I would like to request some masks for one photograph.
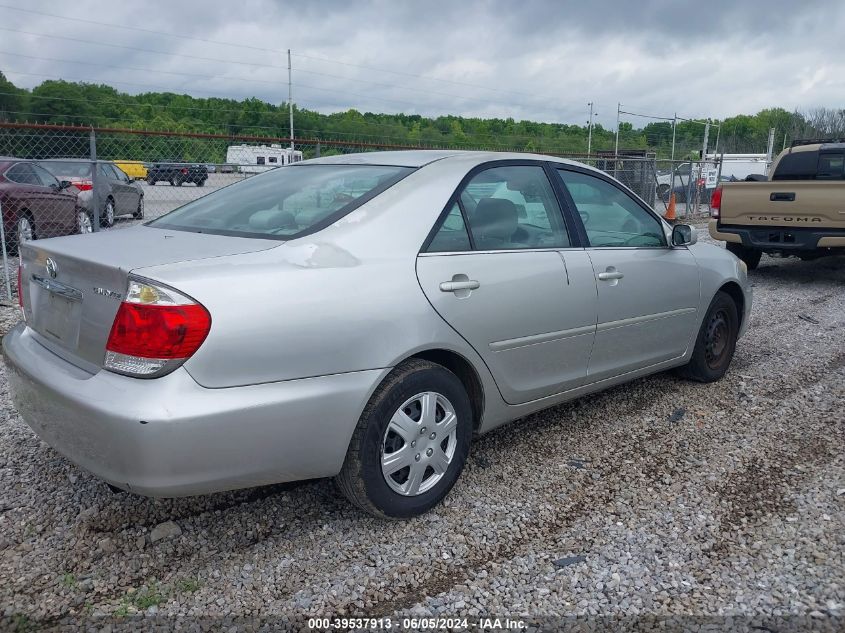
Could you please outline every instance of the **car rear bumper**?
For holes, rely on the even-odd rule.
[[[744,246],[765,251],[809,251],[826,248],[845,248],[845,229],[826,228],[800,226],[788,227],[752,227],[721,224],[716,218],[709,222],[709,234],[715,239],[728,242],[740,243]]]
[[[4,336],[3,349],[14,403],[22,418],[42,439],[67,458],[114,486],[144,495],[166,497],[191,495],[289,481],[330,476],[340,471],[357,420],[374,388],[389,370],[373,370],[223,389],[206,389],[197,384],[183,368],[161,378],[150,380],[136,379],[103,371],[92,375],[63,360],[38,343],[23,323]]]

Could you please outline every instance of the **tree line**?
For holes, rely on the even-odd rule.
[[[163,131],[287,137],[289,128],[287,104],[271,104],[255,98],[244,99],[202,98],[168,92],[152,92],[130,95],[107,85],[49,80],[29,90],[18,88],[0,72],[0,121],[72,124]],[[497,118],[480,118],[453,116],[426,117],[414,114],[385,114],[350,110],[326,114],[294,106],[294,129],[298,138],[389,144],[529,151],[563,154],[584,154],[587,150],[588,126]],[[795,138],[845,136],[845,109],[818,108],[807,112],[790,112],[781,108],[769,108],[752,115],[739,115],[710,122],[708,148],[731,153],[765,153],[770,129],[775,128],[775,152]],[[641,128],[623,119],[619,131],[619,148],[654,151],[659,158],[668,158],[672,151],[673,121],[648,121]],[[675,159],[695,157],[702,148],[706,121],[679,120],[675,130]],[[592,131],[592,152],[614,150],[616,131],[595,124]]]

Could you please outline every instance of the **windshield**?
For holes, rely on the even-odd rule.
[[[51,161],[40,161],[39,164],[58,177],[67,179],[72,178],[91,178],[91,162]]]
[[[290,239],[318,231],[331,224],[400,180],[414,169],[405,167],[370,165],[303,165],[278,168],[224,188],[191,202],[147,224],[154,227],[226,235],[272,239]]]

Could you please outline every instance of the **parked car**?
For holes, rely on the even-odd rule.
[[[696,184],[695,180],[690,187],[689,181],[680,182],[676,180],[674,191],[677,203],[686,203],[688,198],[695,199]],[[716,188],[715,183],[713,187],[707,187],[704,180],[700,179],[698,185],[701,191],[700,200],[702,204],[709,204],[713,192]],[[670,193],[668,188],[663,192],[661,199],[664,203],[668,203],[670,199]],[[718,182],[732,182],[731,178],[722,176]]]
[[[136,219],[142,219],[144,214],[144,195],[142,187],[137,183],[131,181],[128,175],[121,170],[111,161],[97,161],[96,179],[92,178],[92,161],[77,159],[49,159],[38,163],[58,178],[70,181],[79,190],[78,205],[87,211],[93,223],[99,208],[101,226],[108,227],[113,225],[116,217],[128,215]]]
[[[843,139],[832,142],[808,140],[798,141],[780,154],[770,168],[770,180],[755,179],[744,182],[725,183],[713,193],[709,233],[714,239],[726,242],[726,248],[744,261],[750,270],[758,266],[763,252],[778,256],[796,256],[804,260],[845,252],[845,143]]]
[[[122,171],[127,174],[131,180],[144,180],[147,176],[147,168],[144,162],[131,160],[120,160],[113,163]]]
[[[90,232],[91,226],[86,214],[77,207],[77,192],[68,181],[61,181],[32,161],[8,157],[0,157],[0,201],[7,250],[17,254],[20,242],[42,238]]]
[[[180,186],[184,183],[193,183],[202,188],[208,178],[208,170],[206,165],[202,164],[192,164],[160,162],[148,165],[146,181],[148,185],[154,185],[160,181],[167,181],[173,186]]]
[[[429,510],[447,494],[464,467],[473,437],[530,413],[655,372],[676,368],[682,376],[705,383],[720,379],[729,367],[737,340],[748,325],[752,296],[743,264],[715,244],[698,244],[693,227],[668,224],[628,189],[604,173],[581,164],[539,155],[410,150],[327,157],[278,168],[216,191],[147,224],[113,232],[27,244],[22,255],[20,292],[26,320],[3,339],[14,401],[24,420],[50,445],[116,487],[149,496],[181,496],[315,477],[335,477],[343,493],[358,507],[380,516],[409,517]]]

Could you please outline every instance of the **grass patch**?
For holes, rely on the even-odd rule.
[[[61,579],[61,583],[64,587],[69,588],[73,588],[76,586],[77,582],[76,578],[73,574],[69,573],[64,573]]]
[[[183,593],[193,593],[200,589],[201,584],[198,579],[194,578],[187,578],[185,579],[181,579],[177,581],[176,586],[177,590]]]

